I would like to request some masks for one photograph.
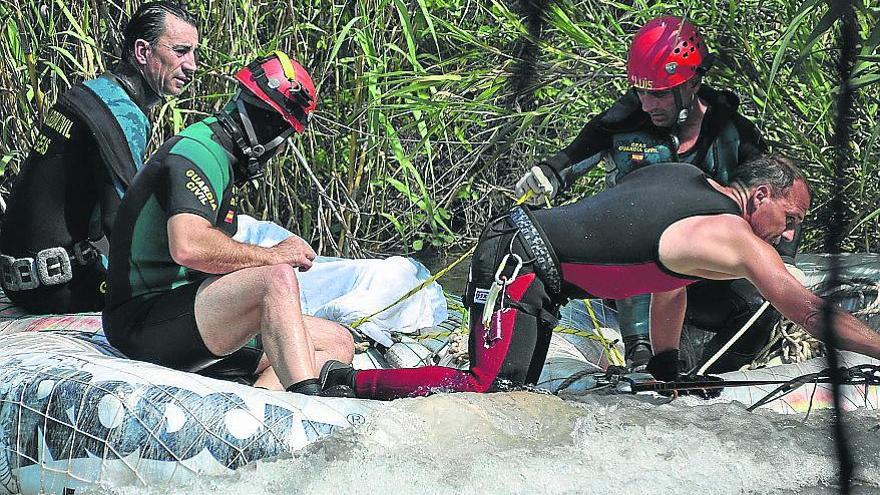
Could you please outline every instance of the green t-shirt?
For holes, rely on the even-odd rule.
[[[228,235],[233,236],[237,227],[237,208],[234,196],[231,156],[225,149],[216,133],[216,119],[211,117],[188,127],[165,143],[134,179],[120,206],[111,240],[108,308],[113,308],[133,298],[166,292],[185,284],[200,282],[208,275],[176,264],[170,255],[166,221],[175,214],[188,213],[201,216]]]

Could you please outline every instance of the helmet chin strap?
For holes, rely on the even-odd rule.
[[[677,112],[677,118],[676,122],[677,126],[682,126],[687,119],[689,115],[689,109],[690,105],[684,106],[683,101],[679,87],[676,87],[672,89]],[[693,97],[691,103],[691,105],[693,101]]]
[[[263,163],[259,160],[264,156],[269,155],[289,137],[295,131],[291,126],[266,144],[259,143],[254,129],[239,89],[234,98],[237,110],[245,131],[243,134],[240,128],[230,115],[222,111],[216,115],[221,125],[233,139],[240,150],[246,162],[245,167],[236,167],[239,172],[243,172],[243,177],[236,177],[236,183],[240,184],[259,177],[263,175]]]
[[[677,113],[675,122],[670,130],[670,134],[673,140],[676,150],[677,150],[680,144],[680,139],[678,135],[680,128],[687,120],[689,116],[690,109],[696,99],[696,94],[692,94],[691,101],[686,105],[684,105],[681,93],[680,86],[672,88],[672,91]]]

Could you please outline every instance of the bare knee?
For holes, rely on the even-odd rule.
[[[322,347],[337,360],[347,363],[352,362],[354,355],[354,342],[351,334],[344,326],[337,324],[330,324],[326,330],[326,335],[322,343]]]
[[[334,332],[333,338],[334,342],[334,348],[338,349],[339,359],[340,361],[348,363],[352,362],[354,355],[354,343],[352,335],[346,328],[337,324],[338,332]]]
[[[266,295],[270,296],[274,295],[299,297],[299,286],[296,271],[291,265],[282,264],[265,267],[264,272],[265,277],[264,279]]]
[[[354,343],[351,333],[344,327],[337,323],[318,318],[306,316],[304,320],[311,339],[317,352],[323,353],[326,357],[344,362],[351,362],[354,355]]]

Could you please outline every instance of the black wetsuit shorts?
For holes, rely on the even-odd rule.
[[[131,359],[150,362],[178,370],[197,373],[219,378],[252,381],[262,356],[261,345],[248,345],[226,356],[218,356],[208,349],[198,329],[195,317],[195,299],[200,283],[194,282],[158,295],[147,295],[134,298],[110,311],[104,311],[103,321],[108,340],[113,346]]]

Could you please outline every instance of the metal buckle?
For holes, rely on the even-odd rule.
[[[17,259],[11,263],[12,281],[11,290],[29,290],[39,287],[40,282],[37,276],[36,264],[34,259],[29,257]]]
[[[74,257],[79,264],[84,265],[88,265],[98,257],[98,251],[89,241],[81,241],[73,245]]]
[[[12,269],[12,265],[15,260],[15,258],[5,255],[0,255],[0,284],[4,290],[14,290],[14,282]]]
[[[502,286],[510,285],[518,276],[518,274],[523,265],[523,261],[521,257],[514,253],[509,253],[504,256],[495,274],[495,283]],[[510,257],[515,258],[517,264],[513,271],[512,275],[506,279],[502,279],[502,274]]]
[[[36,262],[36,268],[39,275],[40,279],[44,285],[56,285],[68,282],[73,278],[72,268],[70,258],[67,251],[61,247],[42,249],[37,255]],[[83,253],[80,251],[77,256],[78,260]],[[76,244],[74,248],[75,252],[80,244]]]

